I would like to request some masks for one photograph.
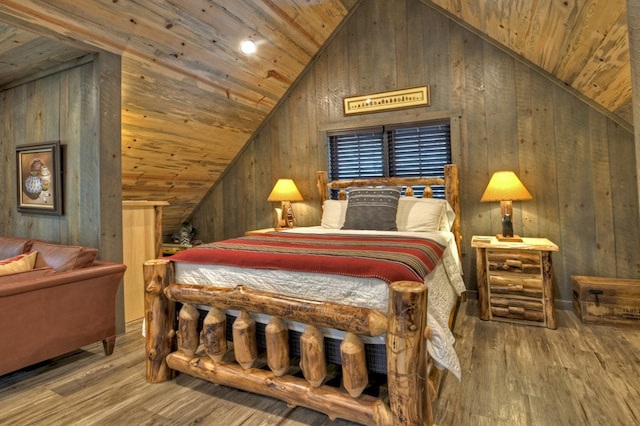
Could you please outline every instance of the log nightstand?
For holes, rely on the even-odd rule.
[[[480,318],[484,320],[496,320],[543,326],[553,329],[557,328],[553,293],[551,252],[559,250],[558,246],[546,238],[523,238],[523,242],[500,242],[495,237],[481,236],[474,236],[470,245],[476,249],[476,259]]]

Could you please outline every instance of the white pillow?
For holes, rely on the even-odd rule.
[[[348,201],[346,200],[325,200],[323,207],[321,226],[330,229],[341,229],[345,221]]]
[[[396,221],[399,231],[423,232],[438,231],[450,231],[452,223],[455,218],[455,214],[447,201],[443,199],[426,198],[402,197],[399,202]]]
[[[445,199],[401,197],[399,201],[396,219],[398,231],[415,231],[420,232],[439,231],[450,231],[455,218],[455,214],[449,203]],[[323,210],[321,223],[322,227],[330,229],[341,229],[344,223],[348,204],[348,200],[326,200],[323,205]]]
[[[454,221],[456,217],[455,213],[449,202],[445,200],[446,209],[442,219],[440,230],[443,231],[451,231]]]

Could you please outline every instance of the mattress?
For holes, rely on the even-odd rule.
[[[375,278],[350,277],[341,275],[278,270],[253,269],[216,265],[175,262],[175,277],[177,283],[206,285],[208,283],[215,287],[233,288],[240,284],[251,289],[271,292],[287,296],[345,304],[373,309],[386,313],[388,309],[388,285],[385,281]],[[459,361],[454,348],[455,339],[448,326],[449,314],[461,293],[465,291],[454,235],[448,232],[416,232],[347,231],[329,230],[319,226],[313,227],[296,228],[281,232],[290,232],[310,234],[343,233],[363,235],[378,235],[385,234],[424,238],[428,238],[446,246],[442,259],[425,279],[425,283],[429,289],[427,321],[431,331],[430,337],[427,341],[427,349],[437,367],[449,369],[459,381],[461,374]],[[344,333],[338,330],[322,329],[327,338],[343,339]],[[366,344],[384,344],[385,335],[364,340]],[[305,325],[289,321],[288,324],[291,329],[301,332]],[[269,316],[252,314],[258,322],[265,323],[269,321]]]

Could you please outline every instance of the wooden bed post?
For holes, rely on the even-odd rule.
[[[330,198],[330,191],[327,186],[328,182],[328,175],[326,171],[317,171],[317,188],[319,192],[320,197],[320,201],[321,209],[326,200]]]
[[[394,424],[399,425],[414,425],[433,424],[427,378],[427,366],[425,336],[425,332],[427,321],[427,289],[425,285],[417,282],[409,281],[399,281],[391,284],[389,298],[389,318],[387,336],[387,368],[389,400],[389,405],[395,417]]]
[[[445,183],[445,197],[454,211],[455,217],[451,230],[455,235],[459,258],[462,258],[462,247],[461,224],[461,213],[459,195],[459,182],[458,169],[456,164],[448,164],[444,166],[445,177],[444,175]]]
[[[156,259],[145,262],[143,268],[145,287],[145,324],[146,378],[149,383],[158,383],[172,379],[175,375],[175,371],[169,368],[166,362],[166,356],[175,349],[175,302],[168,300],[164,293],[166,286],[174,281],[174,271],[171,261],[164,259]]]

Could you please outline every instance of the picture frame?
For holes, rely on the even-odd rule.
[[[63,215],[63,194],[61,158],[61,146],[59,141],[54,141],[16,146],[17,176],[17,211],[24,213],[30,213],[54,215]]]
[[[430,106],[430,85],[423,86],[378,93],[348,97],[343,98],[343,112],[345,116],[379,112],[424,106]]]

